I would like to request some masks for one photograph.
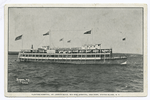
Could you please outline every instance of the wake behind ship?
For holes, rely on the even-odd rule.
[[[90,44],[86,44],[81,47],[71,48],[50,48],[50,46],[46,46],[41,48],[35,49],[33,49],[33,45],[32,44],[31,49],[27,50],[21,50],[19,53],[18,57],[20,61],[27,61],[42,62],[59,63],[77,64],[126,64],[127,58],[126,56],[113,56],[112,49],[113,48],[107,49],[101,49],[101,44],[93,44],[95,45]],[[15,38],[17,39],[14,40],[18,40],[22,38],[22,35]],[[91,31],[88,31],[83,34],[91,34]],[[49,32],[43,34],[43,36],[48,35],[49,35]],[[59,40],[62,41],[63,41],[63,38]],[[68,43],[72,41],[70,40],[69,40]]]

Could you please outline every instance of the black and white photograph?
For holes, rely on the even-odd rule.
[[[145,30],[146,26],[145,22],[146,18],[146,5],[114,5],[107,6],[97,5],[59,5],[17,5],[5,5],[5,77],[5,95],[8,96],[56,96],[56,97],[61,96],[65,97],[74,96],[142,96],[146,96],[147,92],[147,78],[146,73],[147,65],[146,50],[147,46],[145,38],[147,34]]]

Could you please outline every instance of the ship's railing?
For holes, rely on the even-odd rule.
[[[63,59],[68,58],[93,58],[108,59],[123,59],[127,57],[124,56],[112,57],[113,56],[109,53],[105,53],[105,55],[100,53],[96,53],[90,54],[92,53],[86,54],[82,53],[84,54],[66,54],[68,55],[64,54],[58,54],[54,53],[50,54],[40,53],[19,53],[19,57],[18,58],[22,57],[29,58],[33,58],[31,57],[38,58],[55,58],[53,59],[60,58],[65,58]]]
[[[22,53],[20,52],[19,54],[32,55],[110,55],[112,53]]]
[[[115,58],[111,57],[26,57],[22,56],[19,58],[30,59],[71,59],[69,60],[74,59],[80,59],[84,60],[82,59],[88,60],[88,59],[92,60],[99,59],[105,59],[103,60],[107,59],[105,60],[110,59],[126,59],[126,57],[119,57]]]
[[[112,57],[112,59],[116,59],[127,58],[126,56],[120,56],[116,57]]]
[[[53,56],[43,56],[45,55],[41,56],[33,56],[35,55],[26,56],[20,55],[19,58],[23,58],[30,59],[30,58],[34,59],[38,58],[39,59],[50,59],[48,58],[55,59],[71,59],[71,58],[75,59],[73,58],[78,59],[88,59],[93,58],[98,59],[96,58],[101,59],[124,59],[128,58],[124,56],[117,57],[105,56],[98,55],[94,56],[84,56],[86,55],[79,56],[81,55],[75,56],[68,56],[70,55],[66,56],[61,56],[63,55],[55,56],[57,55]]]
[[[18,58],[23,57],[29,57],[27,58],[34,57],[62,57],[75,58],[79,57],[80,58],[84,58],[88,57],[86,58],[93,57],[91,58],[98,57],[104,58],[105,56],[105,58],[107,57],[111,57],[111,55],[112,54],[108,53],[103,54],[105,53],[101,54],[103,53],[77,53],[69,54],[59,53],[61,54],[57,53],[19,53],[19,54]]]
[[[68,53],[72,53],[70,54],[75,53],[112,53],[112,49],[79,49],[75,50],[69,49],[71,50],[65,49],[57,49],[56,48],[55,53],[59,53],[59,55],[61,51],[63,53],[64,52],[68,54]],[[47,53],[47,50],[42,50],[44,49],[40,50],[32,49],[33,50],[29,49],[25,49],[20,51],[22,53]]]
[[[19,53],[19,54],[18,58],[29,59],[71,59],[69,60],[74,59],[94,59],[92,60],[97,59],[105,59],[103,60],[107,59],[105,60],[110,59],[124,59],[127,57],[123,56],[111,57],[113,56],[109,53],[102,54],[100,53],[92,53],[84,54],[86,53],[76,54],[65,54],[61,53],[63,54],[51,53],[45,53],[47,54],[43,53]]]

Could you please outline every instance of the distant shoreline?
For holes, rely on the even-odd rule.
[[[19,53],[20,52],[14,51],[8,51],[8,55],[18,55]]]

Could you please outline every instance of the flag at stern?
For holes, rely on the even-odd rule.
[[[124,41],[127,39],[125,38],[121,39]]]

